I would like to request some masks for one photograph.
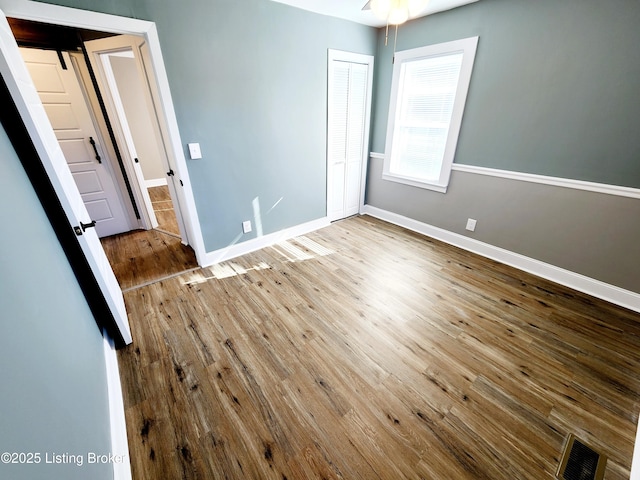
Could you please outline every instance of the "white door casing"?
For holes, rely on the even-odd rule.
[[[166,124],[166,141],[173,160],[176,173],[183,183],[179,196],[189,240],[201,265],[207,258],[181,141],[156,27],[152,22],[76,9],[27,0],[0,0],[0,72],[6,83],[69,221],[70,226],[90,222],[89,216],[79,194],[60,148],[7,21],[7,17],[122,34],[142,35],[148,43],[149,53],[149,66],[153,72],[163,120]],[[126,341],[132,341],[121,291],[94,229],[88,229],[88,234],[78,237],[78,241]]]
[[[70,226],[89,221],[89,217],[26,67],[23,61],[7,20],[7,16],[15,18],[116,33],[142,35],[147,40],[150,54],[148,66],[153,70],[157,95],[166,128],[166,143],[174,162],[174,167],[183,184],[180,195],[180,199],[190,244],[193,248],[200,265],[207,259],[176,118],[155,24],[151,22],[80,10],[27,0],[0,0],[0,72],[14,101],[67,218]],[[89,229],[85,235],[76,237],[125,342],[129,344],[132,340],[121,290],[94,229]],[[109,376],[108,387],[110,403],[112,454],[126,454],[127,441],[123,402],[117,374]],[[114,463],[114,480],[131,480],[131,471],[129,462]],[[113,348],[105,349],[105,359],[117,366],[117,361]]]
[[[184,154],[156,27],[152,22],[81,10],[28,0],[0,0],[0,73],[4,79],[25,124],[37,152],[54,188],[71,226],[91,221],[76,187],[63,155],[19,50],[8,23],[7,17],[72,27],[84,28],[120,34],[142,35],[147,43],[149,53],[148,68],[153,72],[160,113],[166,129],[165,142],[174,162],[174,168],[182,183],[179,198],[190,245],[192,246],[199,264],[204,264],[207,258]],[[94,229],[89,229],[88,234],[78,237],[78,241],[91,268],[125,341],[131,342],[131,335],[121,290]]]
[[[50,179],[69,221],[70,227],[90,222],[91,220],[70,171],[29,73],[23,60],[4,13],[0,11],[0,71],[8,87]],[[77,239],[92,269],[96,274],[96,279],[103,293],[125,342],[129,344],[132,340],[122,293],[96,233],[95,229],[89,229]]]
[[[327,151],[327,215],[330,221],[338,220],[359,213],[364,205],[365,186],[368,156],[369,131],[372,87],[373,57],[369,56],[333,50],[329,50],[328,74]]]
[[[132,136],[127,124],[126,114],[119,97],[118,89],[110,63],[110,55],[116,55],[126,53],[131,53],[138,71],[138,77],[143,84],[141,89],[144,93],[147,107],[149,122],[154,132],[161,156],[161,160],[165,167],[166,172],[173,171],[173,175],[167,176],[167,181],[182,240],[185,245],[189,243],[187,231],[181,208],[181,203],[178,197],[182,189],[182,185],[175,185],[180,181],[180,177],[175,175],[174,166],[175,162],[171,149],[167,148],[166,138],[168,134],[166,126],[162,120],[162,107],[155,81],[152,80],[153,74],[149,67],[152,61],[150,56],[149,45],[140,37],[128,35],[123,35],[84,42],[102,91],[105,92],[107,108],[111,115],[117,115],[123,128],[117,133],[129,147],[130,156],[136,157],[135,150],[135,140]],[[143,196],[149,215],[157,226],[140,163],[134,163],[139,190],[143,191]]]
[[[67,52],[62,53],[67,68],[63,69],[56,51],[21,48],[21,53],[29,71],[84,203],[91,219],[97,223],[95,227],[99,238],[132,230],[128,213],[117,188],[111,160],[102,147],[104,143],[97,131],[85,97]]]

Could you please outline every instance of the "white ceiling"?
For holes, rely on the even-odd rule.
[[[361,10],[368,0],[272,0],[280,3],[287,4],[302,9],[325,15],[336,17],[375,27],[381,27],[385,26],[385,22],[377,18],[371,10]],[[447,10],[471,3],[477,2],[479,0],[429,0],[427,7],[418,17],[425,16],[434,13]]]

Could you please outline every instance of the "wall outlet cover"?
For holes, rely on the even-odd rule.
[[[473,231],[475,231],[477,220],[469,218],[466,225],[466,230]]]
[[[243,233],[248,233],[252,231],[251,221],[245,221],[242,223]]]

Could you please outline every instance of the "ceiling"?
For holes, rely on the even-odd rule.
[[[280,3],[287,4],[302,9],[325,15],[336,17],[352,21],[358,23],[375,27],[382,27],[386,25],[384,21],[377,18],[371,10],[361,10],[368,0],[272,0]],[[427,7],[418,17],[425,16],[434,13],[447,10],[471,3],[477,2],[479,0],[429,0]]]

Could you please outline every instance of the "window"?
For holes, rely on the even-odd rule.
[[[465,39],[396,53],[394,63],[386,149],[383,173],[384,179],[444,192],[448,184],[477,46],[478,36]]]

